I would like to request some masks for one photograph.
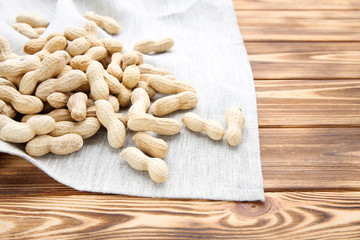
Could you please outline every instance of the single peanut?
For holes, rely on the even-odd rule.
[[[140,73],[139,68],[135,65],[131,65],[125,68],[123,76],[122,81],[122,82],[126,87],[131,89],[135,87],[138,83],[140,78]]]
[[[68,27],[64,32],[64,36],[70,41],[72,41],[76,39],[77,38],[81,37],[85,37],[87,35],[87,31],[83,28],[75,27]]]
[[[148,84],[158,92],[168,94],[176,94],[181,92],[188,91],[196,92],[194,88],[189,84],[185,82],[177,80],[170,80],[167,78],[163,76],[158,75],[154,75],[148,79]]]
[[[91,47],[91,43],[85,38],[87,37],[79,37],[69,43],[66,49],[66,50],[70,55],[75,56],[80,55],[84,53]]]
[[[100,40],[105,48],[106,48],[109,54],[112,54],[116,52],[121,52],[123,48],[123,45],[121,41],[116,39],[106,38],[102,38],[104,39],[100,39]]]
[[[45,81],[40,84],[39,85],[36,90],[35,95],[43,101],[45,101],[48,96],[52,93],[57,92],[61,92],[65,93],[70,92],[76,89],[82,85],[87,82],[86,74],[79,70],[71,70],[63,75],[63,76],[57,79],[49,79]]]
[[[64,36],[63,34],[58,32],[51,33],[48,37],[44,38],[30,39],[24,46],[24,52],[28,54],[34,54],[42,50],[46,43],[52,38],[58,36]]]
[[[4,107],[3,105],[1,112],[0,110],[0,113],[9,117],[10,118],[14,119],[17,113],[13,107],[9,104],[5,103]],[[0,101],[3,102],[1,99]]]
[[[170,71],[166,69],[162,69],[156,68],[149,64],[142,64],[138,65],[141,74],[147,74],[164,75],[172,75],[171,71]]]
[[[151,158],[147,156],[140,150],[134,147],[129,147],[125,149],[120,153],[120,157],[124,158],[131,167],[137,170],[144,171],[148,171],[149,174],[151,179],[155,182],[160,183],[164,182],[167,178],[168,174],[168,171],[166,163],[161,159],[157,158]]]
[[[234,106],[227,109],[225,116],[228,127],[226,131],[226,138],[228,142],[231,146],[236,146],[240,144],[242,140],[242,130],[244,126],[245,122],[245,117],[243,113],[241,108],[236,106]]]
[[[172,39],[168,38],[164,38],[156,41],[147,39],[145,40],[140,41],[136,43],[133,49],[142,53],[145,54],[152,52],[163,52],[167,51],[174,45],[174,41]]]
[[[143,63],[143,57],[141,53],[136,51],[129,51],[125,53],[124,53],[122,57],[122,69],[124,69],[128,66],[133,65],[138,65]]]
[[[4,61],[8,59],[11,59],[18,58],[18,55],[14,53],[11,52],[10,46],[6,38],[1,35],[0,36],[0,62]]]
[[[149,82],[139,80],[138,84],[137,84],[136,88],[143,88],[147,93],[149,97],[150,98],[154,97],[156,95],[156,91],[151,87],[150,86],[148,83]]]
[[[79,135],[74,133],[70,133],[62,136],[57,137],[53,137],[48,135],[37,136],[26,144],[25,150],[29,155],[37,157],[42,156],[50,152],[59,155],[66,155],[80,150],[83,145],[83,138]]]
[[[26,114],[38,113],[39,112],[43,109],[43,104],[41,100],[35,96],[25,95],[20,94],[17,90],[11,87],[2,85],[1,87],[0,85],[0,99],[7,103],[10,103],[19,113]]]
[[[221,140],[224,135],[224,129],[222,125],[218,122],[214,120],[205,120],[203,119],[199,116],[193,113],[186,113],[182,118],[182,120],[186,127],[192,131],[197,132],[205,132],[211,139],[216,140]]]
[[[85,72],[90,64],[93,62],[95,61],[93,60],[99,61],[103,59],[107,56],[107,51],[103,46],[99,46],[97,47],[93,47],[86,51],[87,52],[83,55],[76,56],[70,61],[70,65],[75,69],[79,69]]]
[[[24,117],[20,120],[23,122],[24,122],[28,121],[31,118],[35,116],[48,116],[52,117],[55,121],[55,122],[62,121],[73,121],[73,119],[72,119],[69,111],[67,110],[69,109],[56,109],[46,114],[31,114],[23,116]]]
[[[196,92],[186,91],[178,94],[161,98],[157,100],[152,104],[151,109],[151,113],[156,116],[163,116],[167,114],[171,113],[177,110],[185,110],[194,108],[197,104],[198,102],[198,98]]]
[[[109,87],[104,79],[104,69],[100,62],[94,61],[89,65],[89,66],[86,71],[86,74],[90,85],[90,89],[91,95],[94,100],[107,99],[108,99],[109,95]]]
[[[52,38],[44,45],[43,49],[35,54],[37,56],[42,60],[47,56],[56,51],[65,49],[67,45],[67,41],[65,37],[61,36],[57,36]]]
[[[66,106],[69,99],[71,95],[71,93],[54,92],[55,93],[51,93],[46,99],[46,100],[52,107],[57,108],[62,108]]]
[[[36,39],[40,36],[39,35],[29,24],[25,23],[16,23],[12,25],[12,28],[21,34],[31,39]]]
[[[86,103],[88,98],[86,94],[82,92],[78,92],[70,96],[70,97],[68,101],[67,106],[71,114],[71,117],[76,121],[81,121],[85,120],[87,111]]]
[[[20,82],[19,87],[19,92],[23,94],[32,94],[35,90],[37,84],[47,79],[57,75],[61,72],[65,65],[70,61],[70,57],[68,53],[64,51],[57,51],[44,58],[40,66],[36,70],[26,73]]]
[[[110,103],[106,100],[98,100],[95,102],[96,108],[96,114],[98,119],[103,126],[107,129],[107,133],[108,141],[111,147],[115,148],[119,148],[123,146],[125,143],[126,130],[122,122],[118,119],[116,117],[114,113],[113,108]]]
[[[115,77],[119,80],[121,80],[123,75],[123,71],[120,66],[121,61],[122,57],[122,53],[118,52],[114,52],[111,57],[111,61],[107,68],[107,72]]]
[[[30,119],[26,123],[20,122],[9,123],[2,127],[0,132],[0,136],[1,140],[9,142],[18,143],[22,143],[27,142],[33,138],[37,135],[47,134],[53,130],[55,126],[55,122],[53,118],[49,116],[36,116]]]
[[[60,136],[71,133],[75,133],[80,135],[83,139],[85,139],[89,138],[97,133],[101,126],[101,125],[97,118],[93,117],[87,117],[84,121],[78,122],[64,121],[60,121],[55,123],[55,128],[48,134],[55,137]]]
[[[0,76],[7,78],[15,77],[26,73],[34,70],[38,67],[40,66],[40,61],[39,57],[35,56],[22,56],[22,57],[15,59],[9,59],[0,63]]]
[[[142,151],[149,154],[150,155],[157,158],[165,158],[166,155],[168,151],[168,146],[165,141],[159,138],[156,138],[145,132],[137,132],[132,138],[134,141],[137,147]]]
[[[122,89],[121,84],[117,78],[110,74],[105,70],[104,71],[104,79],[108,85],[109,86],[109,90],[111,94],[118,94],[120,93]]]
[[[16,89],[16,86],[10,81],[4,78],[1,78],[0,76],[0,86],[8,86],[13,88]]]
[[[120,30],[120,26],[116,21],[116,20],[110,17],[105,16],[101,16],[92,12],[86,12],[84,16],[86,18],[89,20],[94,21],[98,26],[102,28],[106,31],[111,34],[117,34]]]
[[[17,23],[26,23],[35,28],[45,28],[49,25],[49,21],[43,17],[42,16],[30,13],[21,13],[17,15],[16,20]]]
[[[131,100],[132,104],[128,112],[128,117],[130,118],[133,116],[140,114],[146,114],[150,106],[150,99],[147,93],[144,89],[140,88],[135,88],[137,89],[134,89],[131,95]]]
[[[158,118],[153,116],[149,114],[143,114],[139,115],[135,115],[130,118],[129,117],[128,125],[129,129],[130,129],[134,131],[150,131],[163,135],[173,135],[177,134],[181,130],[181,126],[179,122],[177,120],[169,118]]]

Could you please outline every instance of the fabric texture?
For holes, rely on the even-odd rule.
[[[62,32],[69,26],[82,27],[86,20],[83,16],[86,11],[94,11],[99,14],[113,17],[122,25],[121,33],[112,37],[122,41],[124,46],[123,52],[131,50],[136,42],[145,38],[156,39],[167,37],[174,39],[175,44],[171,51],[162,54],[144,55],[144,61],[157,67],[170,69],[176,77],[192,84],[197,91],[199,102],[195,109],[187,111],[179,111],[167,116],[179,120],[187,112],[193,112],[205,118],[219,121],[226,129],[225,114],[226,109],[234,105],[241,106],[246,117],[242,144],[236,147],[229,146],[224,136],[222,141],[213,141],[203,133],[193,133],[183,126],[181,132],[174,136],[159,136],[169,144],[169,152],[165,159],[169,172],[168,179],[163,184],[153,183],[146,171],[135,171],[119,155],[122,149],[114,149],[109,146],[106,137],[106,129],[102,128],[96,135],[84,142],[84,147],[79,151],[70,155],[60,156],[49,154],[42,157],[30,157],[24,152],[25,144],[10,144],[0,140],[0,151],[20,156],[28,160],[59,182],[76,189],[84,191],[154,197],[204,199],[244,201],[264,200],[259,143],[256,98],[252,73],[245,47],[240,34],[231,0],[133,0],[76,1],[66,0],[53,1],[29,0],[13,1],[1,0],[0,5],[0,34],[8,39],[14,52],[21,54],[24,45],[28,39],[11,28],[17,14],[21,12],[30,12],[40,14],[51,21],[43,37],[55,31]],[[131,138],[134,133],[128,130],[125,147],[136,145]],[[111,36],[99,28],[99,38]],[[121,109],[125,114],[127,109]]]

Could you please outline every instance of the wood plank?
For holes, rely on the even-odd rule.
[[[229,202],[225,201],[163,200],[158,199],[100,195],[77,196],[50,196],[9,198],[5,197],[0,199],[0,238],[5,239],[94,239],[203,239],[247,239],[251,238],[264,239],[355,239],[360,237],[360,192],[299,192],[295,193],[287,192],[285,193],[266,193],[266,203]]]
[[[239,27],[245,41],[331,41],[360,41],[360,12],[350,15],[345,11],[337,11],[338,18],[335,18],[335,14],[328,18],[329,13],[327,11],[324,15],[321,11],[297,11],[295,15],[293,11],[260,11],[256,12],[242,11],[237,11],[236,13]]]
[[[265,80],[268,79],[273,79],[277,80],[282,79],[360,79],[360,44],[356,43],[316,42],[245,42],[255,79]]]
[[[360,2],[357,0],[294,0],[290,1],[286,0],[233,0],[234,8],[237,10],[360,10]]]
[[[261,81],[259,80],[255,82],[257,96],[257,100],[259,123],[260,127],[319,127],[360,126],[360,80],[334,80],[330,81],[326,80],[271,80]]]
[[[262,161],[262,166],[264,178],[264,186],[266,191],[323,190],[345,189],[360,190],[360,140],[360,128],[276,128],[272,129],[266,128],[260,128],[260,137]],[[0,196],[46,195],[51,194],[61,195],[76,194],[80,193],[61,184],[52,179],[40,170],[23,159],[5,154],[0,154]]]

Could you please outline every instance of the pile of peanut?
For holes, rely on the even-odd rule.
[[[48,25],[49,21],[40,16],[27,13],[18,15],[13,28],[30,39],[24,46],[25,57],[12,53],[6,38],[0,35],[0,139],[11,143],[26,143],[25,150],[31,156],[42,156],[48,153],[63,155],[78,151],[83,145],[83,140],[92,137],[103,125],[107,130],[107,139],[112,148],[121,148],[125,143],[126,128],[136,132],[132,138],[138,148],[128,147],[119,154],[135,169],[148,171],[152,180],[159,183],[164,182],[168,176],[167,164],[163,161],[168,151],[168,146],[164,140],[152,136],[145,131],[150,131],[162,135],[176,135],[181,129],[180,123],[174,119],[161,117],[178,110],[192,109],[197,105],[198,99],[195,89],[189,84],[175,78],[169,70],[156,68],[143,62],[143,55],[152,52],[162,53],[172,48],[174,41],[168,38],[155,41],[145,40],[137,42],[132,51],[122,53],[123,44],[119,41],[111,38],[98,39],[98,26],[111,34],[117,34],[121,26],[112,18],[98,15],[92,12],[87,12],[84,17],[88,19],[83,28],[68,27],[63,33],[55,32],[44,38],[38,37]],[[245,121],[241,108],[235,106],[228,109],[225,114],[228,127],[225,134],[223,126],[215,120],[206,120],[193,113],[187,113],[181,119],[190,131],[205,132],[212,140],[221,140],[224,135],[231,146],[239,145],[242,140],[242,131]],[[151,100],[157,92],[172,95],[155,100],[150,106]],[[118,112],[120,108],[129,106],[127,116]],[[150,108],[152,114],[147,113]]]

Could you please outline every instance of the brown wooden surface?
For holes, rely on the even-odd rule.
[[[125,196],[94,194],[77,191],[58,183],[25,160],[0,153],[0,239],[105,239],[113,237],[119,239],[329,239],[360,239],[360,48],[360,0],[354,0],[233,0],[237,17],[253,69],[257,93],[263,175],[267,202],[255,203],[137,198]]]

